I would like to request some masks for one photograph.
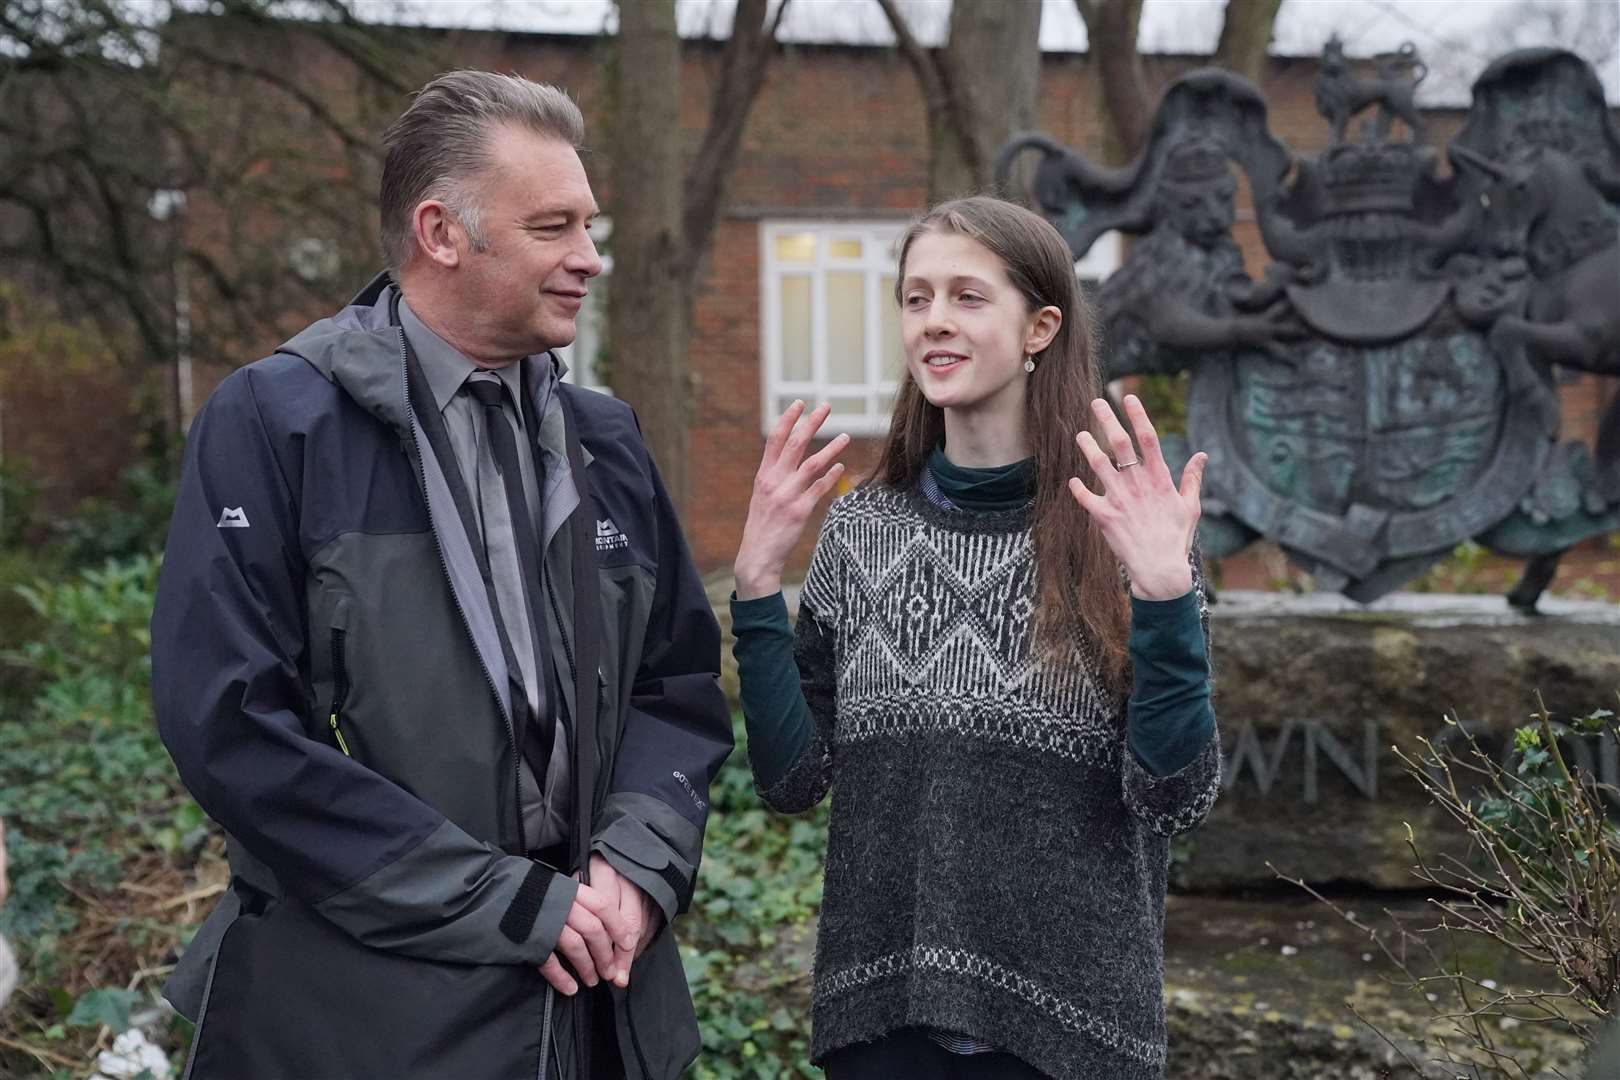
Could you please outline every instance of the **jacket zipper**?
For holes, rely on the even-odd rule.
[[[651,1080],[652,1074],[641,1045],[635,1021],[635,1014],[630,1004],[630,999],[627,991],[624,1005],[632,1046],[635,1052],[644,1080]]]
[[[493,677],[477,647],[469,620],[452,586],[450,591],[453,604],[477,656],[480,668],[504,725],[513,762],[513,788],[515,800],[517,836],[521,854],[528,851],[523,823],[523,805],[521,787],[521,759],[511,719],[506,710]],[[416,436],[413,407],[411,403],[408,367],[408,347],[403,328],[396,327],[399,337],[403,379],[406,421],[413,447],[417,456],[417,470],[431,533],[446,582],[451,580],[447,561],[434,519],[426,484],[425,466],[422,462],[422,452]]]
[[[548,1055],[553,1052],[551,1046],[552,1013],[554,1001],[552,988],[548,985],[543,996],[543,1017],[537,1080],[547,1080],[549,1068]],[[558,1080],[564,1080],[559,1076]]]
[[[349,688],[344,649],[345,639],[345,631],[340,628],[333,628],[331,632],[331,640],[333,675],[333,694],[329,720],[331,731],[340,750],[347,756],[352,755],[340,728],[339,719]]]
[[[545,587],[552,614],[558,628],[558,634],[561,641],[571,680],[577,683],[578,676],[572,648],[568,636],[564,627],[564,623],[552,584],[550,575],[548,573],[545,577]]]

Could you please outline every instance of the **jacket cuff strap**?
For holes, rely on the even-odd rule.
[[[499,925],[500,932],[515,944],[521,944],[527,940],[532,932],[555,874],[542,865],[536,863],[531,866],[517,890]]]

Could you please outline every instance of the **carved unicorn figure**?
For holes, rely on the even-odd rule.
[[[1495,182],[1482,196],[1490,254],[1534,278],[1522,315],[1509,312],[1498,317],[1492,329],[1492,344],[1524,344],[1543,360],[1602,374],[1620,374],[1620,305],[1615,302],[1620,283],[1620,221],[1607,208],[1605,198],[1620,201],[1620,175],[1610,176],[1555,149],[1538,149],[1513,163],[1498,163],[1455,143],[1450,149],[1452,156],[1492,177]]]
[[[1494,353],[1506,357],[1523,352],[1538,365],[1555,364],[1608,376],[1620,376],[1620,215],[1610,210],[1608,200],[1620,201],[1620,172],[1581,162],[1560,150],[1548,147],[1531,148],[1510,162],[1497,162],[1456,143],[1450,149],[1453,159],[1490,177],[1492,183],[1480,197],[1485,213],[1485,247],[1501,278],[1486,291],[1487,310],[1479,314],[1494,315],[1490,337]],[[1613,401],[1600,421],[1593,451],[1594,491],[1603,503],[1620,505],[1620,399]],[[1532,558],[1508,599],[1514,606],[1530,611],[1555,575],[1562,551]]]

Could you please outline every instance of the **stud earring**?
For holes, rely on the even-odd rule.
[[[1024,370],[1028,373],[1033,373],[1036,368],[1036,362],[1033,356],[1027,355],[1023,364]]]

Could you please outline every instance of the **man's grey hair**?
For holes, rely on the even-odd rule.
[[[578,148],[584,137],[584,120],[578,107],[563,90],[514,75],[472,70],[460,70],[438,75],[417,92],[410,106],[383,134],[384,157],[379,196],[382,248],[390,266],[397,271],[411,260],[415,246],[413,215],[418,204],[427,199],[442,201],[464,228],[475,252],[488,246],[482,223],[482,182],[489,165],[490,134],[499,125],[513,125]]]

